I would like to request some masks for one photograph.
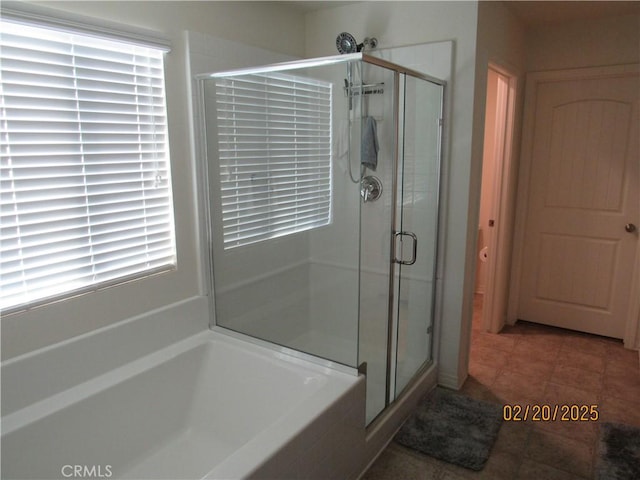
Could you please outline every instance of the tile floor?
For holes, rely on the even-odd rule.
[[[480,331],[482,296],[477,296],[475,301],[469,375],[461,391],[472,397],[500,404],[561,404],[598,405],[600,421],[612,421],[640,426],[640,372],[638,353],[624,349],[621,342],[607,338],[519,321],[516,325],[507,327],[498,335]],[[418,453],[392,442],[364,476],[362,480],[458,480],[462,479],[521,480],[530,479],[561,480],[592,479],[598,435],[598,422],[529,422],[504,422],[485,468],[477,473]]]

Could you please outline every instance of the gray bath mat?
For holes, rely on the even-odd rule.
[[[640,429],[632,426],[610,423],[602,423],[600,426],[600,438],[598,448],[598,459],[596,467],[596,478],[600,480],[635,480],[640,479]]]
[[[402,427],[395,438],[398,443],[439,459],[474,470],[481,470],[488,459],[502,422],[502,406],[477,400],[438,387],[432,393]]]

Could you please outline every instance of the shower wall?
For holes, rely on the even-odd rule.
[[[257,335],[272,335],[277,340],[295,337],[306,329],[305,320],[309,309],[307,292],[303,287],[308,276],[309,240],[304,233],[296,237],[284,238],[265,244],[258,244],[241,252],[231,252],[218,260],[216,267],[222,270],[215,288],[221,299],[217,306],[223,316],[234,319],[234,328],[241,329],[249,323]],[[252,66],[262,64],[296,60],[295,57],[196,32],[188,32],[189,62],[193,84],[193,102],[196,118],[201,118],[200,125],[205,125],[203,112],[197,96],[198,88],[195,76],[199,74]],[[196,144],[197,158],[205,158],[205,145]],[[220,231],[219,216],[213,216],[213,228]],[[203,228],[204,234],[201,241],[207,245],[210,239]],[[215,164],[211,164],[208,171],[215,173]],[[210,96],[204,99],[207,103],[216,100]],[[206,132],[206,136],[217,135],[213,132]],[[206,172],[200,171],[199,176],[204,178]],[[211,251],[213,244],[205,250]]]
[[[265,340],[353,367],[357,366],[358,272],[359,238],[359,184],[350,183],[346,174],[350,134],[346,113],[348,109],[344,92],[345,64],[333,67],[293,70],[286,74],[332,83],[332,109],[331,222],[327,225],[234,248],[224,246],[220,189],[221,177],[217,138],[215,80],[205,80],[204,93],[206,115],[209,200],[212,261],[214,266],[215,324]]]
[[[330,335],[357,340],[357,349],[350,350],[357,355],[357,364],[367,362],[367,416],[369,422],[385,405],[385,393],[389,307],[389,282],[391,223],[393,199],[393,167],[395,159],[394,89],[394,73],[374,65],[360,64],[352,72],[354,85],[366,84],[378,86],[374,90],[384,92],[361,95],[358,91],[351,99],[351,110],[347,107],[335,112],[339,122],[334,129],[335,140],[334,179],[341,188],[334,191],[335,212],[347,210],[359,215],[335,219],[331,227],[312,235],[313,262],[314,282],[321,286],[316,292],[310,321],[312,330]],[[363,202],[360,193],[360,182],[354,183],[350,178],[347,161],[351,162],[351,173],[358,181],[360,174],[362,121],[370,115],[376,122],[379,148],[377,170],[366,169],[363,175],[375,175],[384,186],[381,197],[375,201]],[[343,252],[344,246],[335,240],[344,234],[344,230],[351,232],[357,251]],[[359,321],[358,331],[353,331],[354,323],[345,322],[343,311],[360,307],[354,312]],[[354,305],[354,298],[350,297],[352,290],[345,288],[345,284],[357,286],[358,302]],[[350,156],[340,145],[350,141]],[[339,263],[331,263],[332,259],[339,259]],[[326,245],[332,245],[333,253]],[[343,340],[337,344],[346,346]]]
[[[353,161],[353,148],[359,148],[359,130],[350,129],[349,110],[349,100],[345,93],[344,82],[347,76],[347,65],[341,65],[334,67],[316,69],[315,75],[321,74],[325,80],[333,83],[332,115],[332,194],[331,224],[309,232],[309,282],[310,296],[307,331],[295,340],[293,347],[311,353],[322,352],[321,356],[355,367],[358,365],[358,313],[360,214],[359,184],[352,183],[349,176],[349,167],[356,176],[359,171],[358,161]]]

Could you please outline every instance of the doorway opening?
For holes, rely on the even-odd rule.
[[[513,197],[509,190],[509,185],[512,179],[512,159],[516,90],[517,77],[497,65],[490,64],[488,69],[481,196],[478,234],[476,280],[475,287],[476,305],[482,305],[481,322],[482,330],[498,333],[506,322],[508,295],[509,263],[511,247],[511,233],[512,229],[510,219],[514,206]]]

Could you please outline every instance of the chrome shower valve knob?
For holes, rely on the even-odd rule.
[[[381,196],[383,188],[381,181],[377,177],[373,176],[365,176],[361,182],[361,188],[360,193],[362,198],[365,203],[371,201],[375,201]]]

